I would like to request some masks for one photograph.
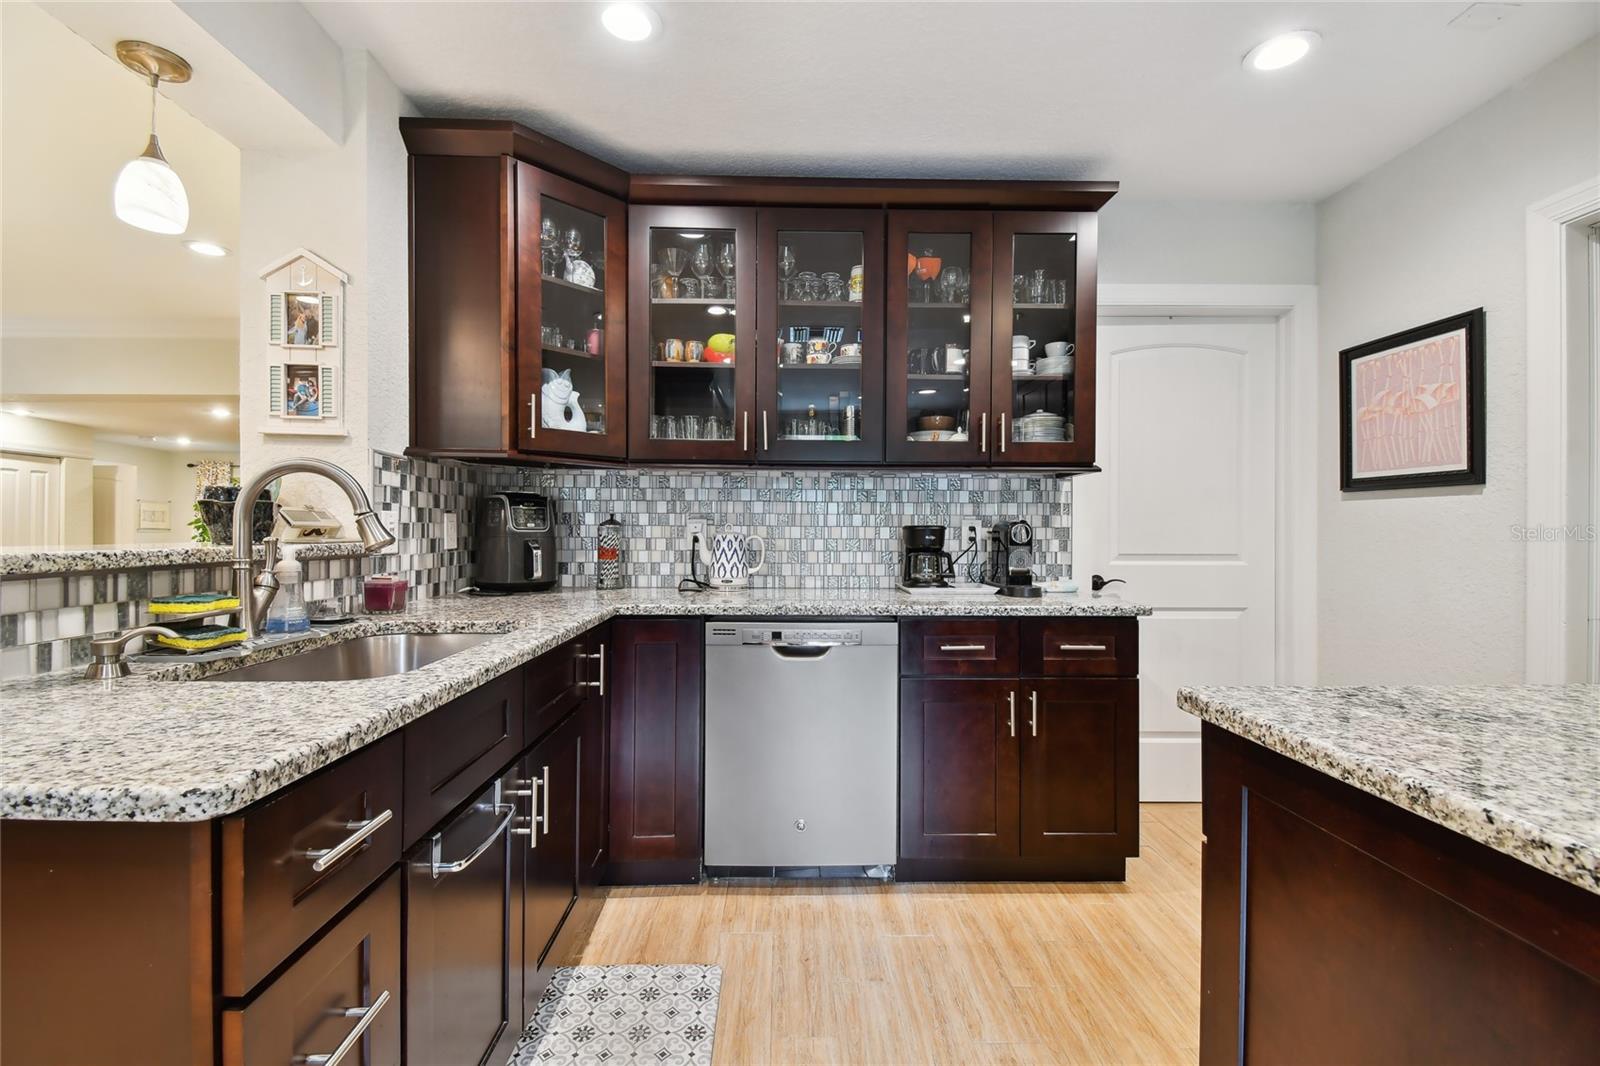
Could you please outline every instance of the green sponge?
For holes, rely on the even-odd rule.
[[[181,615],[216,610],[237,610],[240,606],[240,600],[231,592],[210,592],[206,593],[162,597],[151,600],[149,606],[150,614],[157,616]]]
[[[206,651],[245,641],[247,633],[240,628],[218,625],[206,625],[187,630],[177,637],[156,636],[155,640],[160,645],[188,652]]]

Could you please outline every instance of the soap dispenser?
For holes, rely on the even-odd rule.
[[[283,558],[273,568],[273,573],[279,584],[279,588],[270,606],[263,630],[266,634],[288,634],[306,632],[311,627],[302,592],[302,568],[295,556],[294,545],[283,545]]]

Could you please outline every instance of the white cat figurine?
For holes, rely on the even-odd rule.
[[[557,373],[545,367],[542,373],[542,403],[541,423],[544,427],[579,432],[586,432],[586,419],[579,405],[579,395],[574,389],[569,369]]]

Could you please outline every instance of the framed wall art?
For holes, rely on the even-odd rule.
[[[329,436],[345,435],[340,401],[343,325],[341,314],[349,278],[341,269],[307,249],[299,248],[268,264],[260,273],[267,301],[266,343],[273,352],[267,363],[266,398],[269,433]]]
[[[1340,414],[1341,488],[1342,492],[1485,484],[1484,310],[1480,308],[1343,350],[1340,354]]]

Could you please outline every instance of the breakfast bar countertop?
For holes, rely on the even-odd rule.
[[[613,592],[569,591],[506,597],[448,597],[420,601],[404,614],[369,617],[292,642],[264,645],[216,662],[161,664],[137,660],[132,678],[94,683],[73,672],[0,682],[0,817],[32,820],[178,822],[210,819],[238,811],[611,618],[621,616],[785,617],[1092,617],[1148,615],[1150,608],[1112,596],[1049,595],[1031,600],[965,595],[912,596],[890,589],[846,591],[818,590],[680,594],[667,588]],[[402,632],[483,632],[504,634],[408,673],[362,680],[194,684],[195,678],[357,636]]]
[[[1179,689],[1178,706],[1201,719],[1594,893],[1600,893],[1600,685],[1563,685],[1306,688],[1284,687],[1207,687]]]

